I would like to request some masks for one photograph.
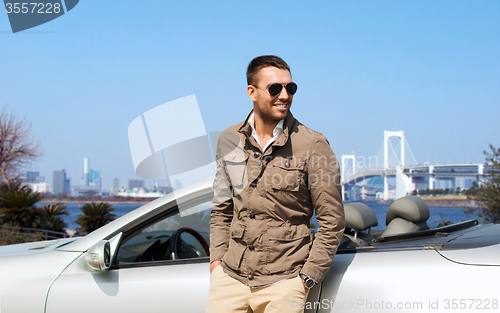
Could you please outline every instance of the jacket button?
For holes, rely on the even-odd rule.
[[[250,251],[254,251],[255,247],[252,245],[251,245],[248,247]]]
[[[287,161],[285,164],[285,166],[286,168],[290,168],[290,163]]]
[[[253,280],[254,278],[254,276],[250,274],[248,277],[249,280]]]
[[[254,157],[257,158],[261,155],[260,154],[259,152],[254,152]]]
[[[255,219],[255,214],[254,213],[250,213],[249,217],[252,219]]]

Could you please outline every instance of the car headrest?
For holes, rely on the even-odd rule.
[[[358,202],[354,202],[352,203],[344,204],[345,218],[346,224],[346,228],[350,228],[361,231],[378,225],[378,221],[376,216],[374,212],[370,207],[365,204]]]
[[[386,225],[388,225],[394,218],[399,217],[412,222],[416,224],[427,221],[430,215],[428,207],[424,200],[416,196],[406,196],[395,201],[389,206],[386,217]]]

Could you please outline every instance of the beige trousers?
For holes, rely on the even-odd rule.
[[[206,313],[236,312],[249,313],[285,313],[289,312],[294,313],[303,313],[304,307],[308,292],[306,292],[301,279],[299,276],[294,278],[285,280],[275,284],[263,287],[257,287],[251,288],[236,280],[225,273],[221,266],[217,266],[210,275],[210,286],[206,309]]]

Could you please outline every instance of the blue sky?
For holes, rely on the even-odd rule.
[[[12,35],[7,14],[0,14],[0,104],[32,123],[33,134],[39,139],[45,156],[30,166],[52,183],[52,170],[66,169],[74,185],[79,185],[84,157],[90,157],[91,168],[103,170],[103,183],[108,189],[116,176],[124,186],[127,178],[136,178],[129,149],[127,129],[132,120],[144,112],[169,101],[195,93],[207,131],[219,131],[244,119],[253,105],[246,94],[245,67],[253,57],[264,54],[274,54],[283,57],[291,67],[293,79],[299,87],[291,109],[295,117],[307,126],[326,134],[336,155],[355,153],[366,158],[377,154],[382,143],[384,130],[404,130],[409,144],[418,162],[445,163],[484,162],[483,152],[490,143],[500,147],[500,2],[496,0],[466,1],[457,0],[383,1],[248,1],[191,2],[177,1],[104,1],[82,0],[74,9],[58,19],[26,31]]]

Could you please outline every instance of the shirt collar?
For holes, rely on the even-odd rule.
[[[273,131],[273,138],[267,142],[264,146],[260,143],[255,129],[254,113],[252,112],[248,119],[248,123],[250,126],[252,130],[252,135],[256,141],[261,147],[264,152],[272,143],[276,141],[276,139],[280,137],[283,132],[284,119],[280,120]]]
[[[281,120],[280,120],[273,131],[273,137],[277,138],[283,131],[284,119],[283,119]],[[254,113],[253,111],[248,119],[248,123],[251,127],[252,131],[252,134],[256,134],[254,118]]]

